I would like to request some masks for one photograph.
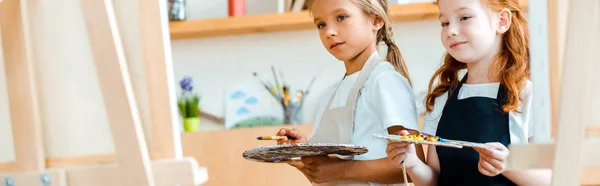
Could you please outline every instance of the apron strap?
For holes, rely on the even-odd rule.
[[[380,60],[378,60],[369,64],[364,68],[363,69],[354,86],[349,93],[348,98],[347,96],[346,106],[355,106],[358,98],[362,89],[370,74],[379,63],[384,62]]]
[[[342,84],[341,83],[346,76],[344,74],[344,76],[340,82],[338,83],[333,91],[331,97],[330,95],[330,100],[329,98],[326,108],[325,106],[325,110],[326,110],[330,109],[331,105],[332,102],[338,89],[340,88],[338,87]]]
[[[356,105],[356,102],[362,88],[369,76],[371,72],[377,65],[378,64],[383,61],[379,59],[378,58],[375,62],[371,62],[367,61],[360,74],[352,89],[350,91],[347,99],[346,106],[352,106]],[[339,87],[341,83],[341,81],[340,81],[334,90],[329,100],[325,109],[330,109],[331,105],[332,102]],[[346,76],[344,74],[343,80]]]
[[[451,100],[458,100],[458,95],[460,91],[461,88],[466,81],[468,76],[468,73],[466,73],[462,79],[460,81],[458,85],[457,85],[449,91],[448,92],[448,100],[447,98],[446,104]]]

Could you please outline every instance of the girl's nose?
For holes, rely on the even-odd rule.
[[[326,33],[328,37],[338,36],[336,35],[338,34],[336,30],[333,26],[332,26],[327,26],[326,29],[327,29]]]
[[[447,28],[447,37],[451,37],[458,36],[459,32],[459,31],[458,27],[452,25],[448,25]]]

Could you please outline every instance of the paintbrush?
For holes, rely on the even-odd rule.
[[[305,88],[305,94],[307,95],[309,92],[317,77],[317,75],[315,75],[311,80],[307,88],[306,90]],[[320,73],[320,69],[319,71],[318,75]]]
[[[281,87],[282,87],[280,83],[279,85],[279,81],[277,77],[276,71],[274,67],[275,66],[271,66],[271,68],[273,75],[274,79],[277,92],[277,93],[281,99],[283,96],[281,92]]]
[[[284,105],[287,105],[289,103],[290,97],[289,91],[288,87],[284,85],[283,90],[284,97],[283,98]]]
[[[260,136],[255,139],[260,140],[279,140],[284,139],[282,138],[286,136]],[[296,138],[289,136],[286,137],[291,140],[295,140]]]
[[[303,94],[304,94],[303,91],[298,90],[296,93],[297,99],[297,104],[298,102],[301,106],[303,102],[303,97],[304,99]]]
[[[301,105],[304,101],[304,99],[309,93],[310,89],[314,83],[316,79],[316,75],[310,82],[308,86],[304,91],[300,91],[297,93],[298,101]]]
[[[279,71],[281,78],[282,82],[283,100],[284,105],[288,105],[291,98],[291,97],[289,93],[290,90],[288,84],[287,84],[282,71],[281,70]]]
[[[261,85],[263,85],[264,88],[273,96],[277,99],[280,99],[280,97],[274,93],[271,89],[271,86],[267,85],[267,82],[260,78],[258,76],[256,72],[253,72],[253,76],[255,76]]]
[[[402,161],[402,167],[404,182],[405,185],[408,186],[408,180],[406,170],[405,165]]]
[[[280,70],[279,72],[281,77],[282,83],[283,86],[287,85],[287,84],[282,71]]]

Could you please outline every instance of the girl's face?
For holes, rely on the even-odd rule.
[[[346,61],[352,59],[362,52],[370,45],[375,45],[377,30],[383,26],[380,22],[376,23],[376,16],[365,14],[359,6],[354,0],[316,0],[312,5],[312,14],[314,18],[314,24],[318,29],[321,41],[327,51],[339,60]]]
[[[485,5],[480,3],[480,0],[439,0],[438,2],[440,13],[439,19],[442,27],[441,36],[441,40],[448,53],[457,60],[464,63],[471,63],[479,61],[483,59],[491,59],[496,55],[500,48],[502,32],[498,29],[498,15],[491,13],[491,10]]]

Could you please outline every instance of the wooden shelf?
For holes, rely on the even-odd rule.
[[[296,30],[307,29],[315,27],[312,19],[306,10],[301,12],[292,12],[277,14],[270,14],[223,18],[215,19],[198,20],[176,21],[170,22],[171,40],[180,39],[219,36],[268,32]],[[439,14],[437,6],[433,3],[416,3],[414,4],[398,4],[390,5],[389,11],[392,21],[397,22],[402,22],[424,20],[433,20],[437,19]],[[526,12],[528,4],[526,0],[523,4],[523,8]]]

